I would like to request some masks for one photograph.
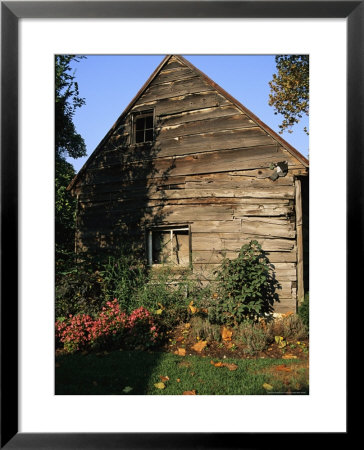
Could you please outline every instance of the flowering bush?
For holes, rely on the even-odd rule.
[[[96,346],[102,347],[120,345],[124,342],[130,345],[152,345],[156,342],[158,335],[158,330],[149,311],[142,307],[134,311],[128,316],[120,310],[120,307],[116,299],[112,301],[108,301],[99,314],[94,319],[89,315],[81,314],[58,320],[55,325],[56,329],[56,339],[62,344],[67,352],[72,352],[83,349]]]

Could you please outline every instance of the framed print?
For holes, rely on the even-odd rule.
[[[345,402],[346,396],[345,341],[338,343],[340,362],[334,373],[339,387],[331,404],[330,388],[315,382],[315,372],[309,396],[274,399],[273,396],[209,396],[203,401],[180,396],[154,402],[136,397],[68,395],[50,397],[54,382],[49,375],[49,350],[54,347],[50,341],[49,306],[51,273],[43,270],[55,256],[48,236],[53,236],[54,221],[49,212],[55,199],[51,185],[54,162],[47,150],[53,141],[54,54],[274,54],[312,51],[312,75],[321,72],[332,79],[313,81],[312,154],[313,179],[316,179],[314,222],[318,227],[310,246],[313,246],[314,285],[323,284],[312,311],[327,311],[326,318],[314,319],[313,338],[317,360],[324,351],[325,331],[342,335],[346,322],[336,317],[348,314],[348,301],[358,289],[364,263],[356,260],[358,249],[362,249],[362,185],[363,108],[363,1],[110,1],[111,2],[1,2],[1,446],[5,448],[238,448],[259,445],[266,439],[279,438],[286,446],[293,438],[291,432],[302,434],[299,439],[310,439],[310,433],[339,432],[339,438],[347,438]],[[153,130],[153,110],[132,117],[136,143],[143,143]],[[333,414],[327,422],[313,424],[319,402]],[[297,411],[297,427],[287,418],[287,426],[272,411]],[[188,248],[189,227],[168,229],[170,236],[186,237],[186,248]],[[165,230],[152,230],[148,243],[153,248],[153,237],[165,233]],[[325,39],[320,40],[320,23],[327,21]],[[275,53],[269,42],[280,36]],[[261,423],[253,425],[248,421],[261,416]],[[209,36],[209,49],[200,36]],[[305,402],[303,419],[298,408]],[[327,100],[327,108],[316,104]],[[309,33],[317,33],[316,41]]]

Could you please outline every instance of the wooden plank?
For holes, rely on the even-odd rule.
[[[164,69],[182,68],[188,67],[187,66],[176,58],[174,57],[172,57],[164,67]]]
[[[191,225],[191,233],[198,232],[206,232],[208,229],[208,232],[234,232],[238,233],[241,232],[241,220],[214,221],[210,220],[195,220]]]
[[[136,103],[131,110],[131,113],[148,109],[155,106],[155,112],[156,116],[166,115],[207,108],[208,107],[214,107],[226,105],[232,105],[226,98],[214,91],[207,91],[205,92],[194,93],[163,99],[156,101],[143,102],[142,97]]]
[[[301,184],[301,180],[295,180],[295,199],[296,217],[297,239],[297,299],[299,304],[303,303],[304,297],[304,287],[303,264],[303,245],[302,222],[302,203]]]
[[[294,186],[293,177],[288,176],[284,177],[281,177],[274,181],[268,178],[257,178],[253,176],[232,176],[225,174],[211,174],[208,175],[186,179],[186,188],[216,188],[221,189],[228,188],[230,189],[252,187],[250,188],[273,188],[278,185],[281,186]]]
[[[215,90],[211,85],[206,83],[202,78],[198,76],[194,76],[193,78],[188,78],[188,79],[172,81],[167,83],[151,85],[149,86],[140,98],[140,102],[160,101],[162,99],[185,95],[188,94],[211,91]]]
[[[225,106],[216,106],[194,110],[178,112],[173,114],[165,115],[161,116],[157,118],[157,127],[166,127],[193,122],[200,120],[209,119],[220,117],[226,117],[232,115],[241,114],[240,110],[230,104]]]
[[[151,191],[147,192],[150,199],[160,199],[158,198],[169,199],[196,198],[252,198],[262,199],[267,198],[282,198],[287,199],[294,198],[294,186],[276,186],[275,188],[265,189],[248,188],[244,189],[184,189],[160,191],[155,192]]]
[[[151,86],[157,85],[163,83],[179,80],[187,79],[196,76],[196,73],[189,68],[180,66],[175,68],[171,68],[166,65],[166,69],[161,70],[155,79],[152,81]]]
[[[256,222],[255,224],[251,223],[246,223],[242,222],[242,235],[248,235],[258,237],[272,237],[270,238],[280,237],[292,239],[295,238],[296,234],[295,230],[291,230],[286,226],[281,226],[269,224],[264,225],[260,222]]]
[[[253,218],[264,216],[288,216],[293,215],[294,207],[290,205],[266,204],[266,199],[260,203],[239,205],[234,212],[234,218],[246,218],[249,216]],[[248,199],[244,199],[244,203],[245,201]]]
[[[291,296],[288,297],[290,298],[283,298],[283,296],[280,296],[280,302],[275,302],[273,306],[274,306],[274,312],[280,314],[286,314],[290,312],[296,313],[296,307],[295,300],[291,298]]]
[[[121,153],[115,154],[115,157],[111,162],[109,157],[106,161],[100,154],[100,158],[94,162],[87,172],[86,177],[86,183],[93,184],[108,180],[111,182],[127,178],[131,180],[146,178],[152,178],[223,172],[230,172],[234,170],[262,169],[267,168],[274,162],[283,161],[282,154],[275,153],[276,145],[260,146],[252,148],[226,150],[188,155],[178,158],[169,157],[163,158],[158,158],[153,161],[142,161],[134,160],[132,156],[124,158]],[[135,158],[139,158],[138,154]]]
[[[204,233],[194,233],[193,237],[192,248],[193,251],[206,250],[213,250],[220,251],[218,250],[236,251],[240,250],[241,246],[248,243],[252,240],[253,236],[239,235],[236,232],[236,237],[228,236],[222,237],[223,233],[216,234]],[[284,239],[270,239],[258,239],[262,246],[263,250],[268,251],[279,251],[281,252],[294,250],[295,244],[294,240]],[[223,234],[228,235],[228,232]]]
[[[196,120],[192,122],[174,125],[167,125],[157,128],[158,139],[161,140],[196,134],[241,128],[248,127],[254,127],[254,122],[245,115],[246,114],[238,114],[219,117]]]
[[[274,146],[275,141],[269,136],[259,127],[252,127],[250,128],[241,128],[233,130],[227,130],[190,135],[178,137],[171,139],[160,140],[158,136],[153,148],[157,157],[185,155],[194,153],[209,152],[219,150],[243,148],[269,145]],[[271,152],[275,155],[278,153],[278,146]]]
[[[228,251],[224,253],[222,250],[218,251],[218,250],[213,251],[207,250],[193,250],[192,255],[192,259],[197,263],[206,264],[210,263],[214,264],[219,263],[224,259],[224,255],[230,259],[235,259],[238,255],[238,251]],[[296,263],[296,252],[268,252],[267,256],[270,262],[275,265],[282,263]]]

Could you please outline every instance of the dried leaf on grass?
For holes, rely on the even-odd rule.
[[[124,393],[128,393],[132,391],[133,389],[132,387],[128,386],[127,386],[121,391]]]
[[[265,383],[262,385],[265,390],[270,391],[273,389],[273,386],[269,385],[271,384]]]
[[[164,382],[169,381],[169,377],[168,376],[164,376],[160,375],[160,378],[162,382]]]
[[[183,395],[196,395],[196,391],[195,390],[191,390],[189,391],[185,391],[184,390]]]
[[[198,310],[198,308],[194,306],[193,307],[193,303],[195,302],[191,301],[188,306],[189,311],[190,309],[191,314],[195,314]]]
[[[292,370],[291,368],[286,366],[283,364],[281,365],[279,365],[275,367],[275,370],[285,372],[291,372]]]
[[[227,367],[230,371],[234,371],[237,370],[238,366],[236,364],[232,363],[227,363],[217,362],[215,363],[212,359],[210,363],[216,367]]]
[[[207,341],[200,341],[198,342],[191,347],[194,350],[198,352],[202,352],[202,350],[206,347],[207,343]]]
[[[285,354],[287,355],[283,355],[282,358],[283,359],[297,359],[297,356],[296,356],[292,354]]]
[[[177,351],[173,352],[177,355],[181,356],[185,356],[186,354],[186,349],[182,348],[178,348]]]
[[[165,389],[165,384],[162,382],[158,382],[160,383],[155,383],[154,386],[158,389]]]

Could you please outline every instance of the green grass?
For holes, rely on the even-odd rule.
[[[299,366],[299,360],[249,359],[224,359],[223,362],[234,363],[238,366],[237,370],[231,371],[226,367],[216,367],[212,365],[210,357],[187,356],[183,357],[168,353],[115,351],[105,354],[97,354],[93,353],[85,354],[63,355],[57,358],[56,371],[56,394],[68,395],[181,395],[185,391],[195,390],[197,395],[263,395],[268,393],[284,393],[288,391],[296,393],[308,394],[307,370]],[[289,375],[287,380],[287,373],[275,372],[274,366],[283,364],[296,368]],[[170,380],[165,382],[165,389],[158,389],[153,385],[161,381],[160,376],[168,376]],[[269,392],[263,387],[264,382],[269,384],[274,388]],[[133,388],[127,394],[122,391],[126,388]]]

